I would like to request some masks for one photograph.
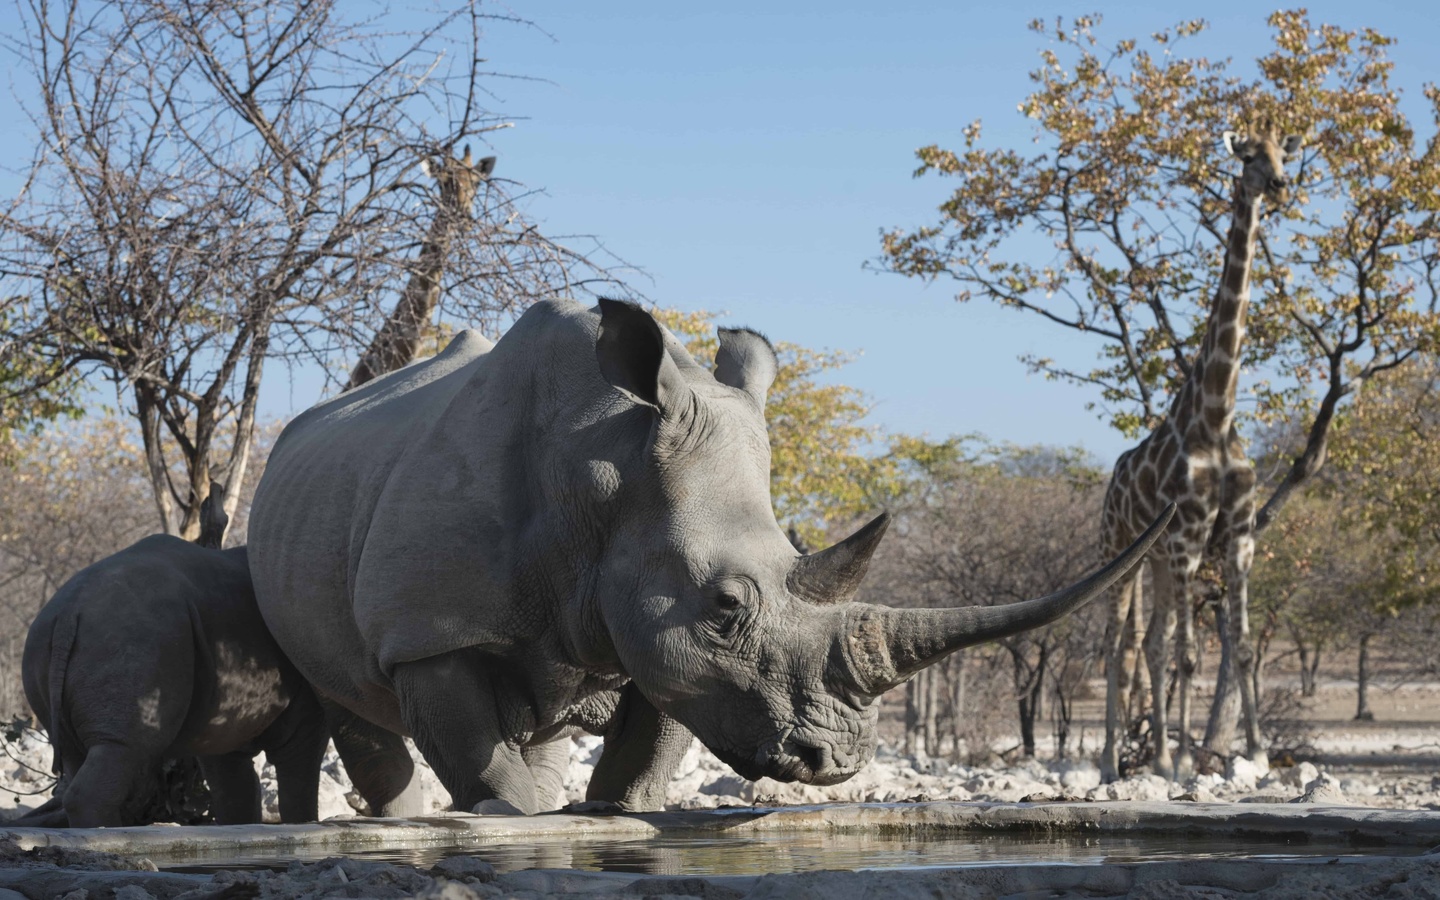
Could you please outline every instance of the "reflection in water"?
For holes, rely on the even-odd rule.
[[[672,875],[741,875],[830,870],[1036,864],[1094,865],[1176,859],[1266,858],[1291,859],[1360,855],[1367,851],[1346,844],[1193,837],[1181,835],[1122,836],[1118,835],[1064,836],[997,834],[950,837],[797,831],[749,835],[687,832],[641,840],[535,838],[524,843],[476,845],[471,847],[396,848],[349,854],[358,859],[428,866],[448,856],[473,855],[493,864],[500,873],[532,869],[566,869]],[[154,858],[161,867],[203,872],[225,868],[284,868],[291,860],[316,860],[336,854],[317,849],[310,855],[258,855]],[[1386,847],[1373,850],[1388,855],[1410,855],[1406,848]]]

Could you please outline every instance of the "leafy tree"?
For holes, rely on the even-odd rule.
[[[1257,248],[1244,364],[1254,375],[1242,382],[1241,425],[1298,420],[1304,433],[1256,517],[1263,531],[1296,489],[1325,463],[1335,414],[1360,385],[1436,347],[1440,334],[1440,148],[1435,135],[1422,144],[1399,106],[1384,34],[1313,25],[1303,10],[1270,15],[1273,46],[1250,73],[1182,51],[1207,25],[1195,19],[1154,35],[1146,48],[1131,38],[1104,45],[1095,34],[1098,16],[1030,26],[1054,39],[1031,76],[1037,87],[1018,108],[1036,123],[1036,151],[985,147],[978,120],[964,130],[964,149],[921,148],[917,173],[958,181],[933,225],[883,234],[881,267],[907,276],[955,282],[961,302],[982,298],[1086,336],[1101,361],[1091,369],[1075,369],[1043,356],[1025,358],[1031,370],[1092,389],[1111,424],[1129,437],[1154,428],[1190,371],[1223,261],[1232,173],[1219,139],[1223,131],[1259,122],[1306,137],[1289,203],[1270,211]],[[1228,665],[1211,716],[1207,745],[1228,748]],[[1432,119],[1440,124],[1440,90],[1425,88]],[[1221,636],[1227,651],[1247,629],[1232,622]]]
[[[766,415],[771,445],[772,495],[778,519],[806,546],[820,543],[829,524],[848,524],[855,518],[872,512],[897,490],[900,473],[896,454],[876,458],[868,453],[870,443],[878,439],[878,430],[861,422],[870,409],[863,393],[846,385],[826,383],[822,376],[847,364],[853,357],[844,351],[813,350],[787,341],[774,345],[780,360],[779,372],[767,398]],[[680,337],[693,357],[701,364],[711,367],[718,344],[712,329],[713,313],[662,310],[655,313],[662,324]],[[924,441],[904,442],[903,454],[921,454]]]
[[[1384,560],[1387,602],[1397,609],[1440,599],[1440,363],[1427,359],[1366,391],[1347,409],[1337,428],[1334,452],[1335,470],[1324,486],[1328,495],[1338,500],[1343,517],[1381,537],[1387,550]]]
[[[6,346],[0,336],[0,465],[13,464],[17,461],[17,443],[27,433],[37,432],[47,424],[61,418],[77,419],[83,412],[77,401],[80,390],[79,379],[58,370],[54,363]],[[7,309],[12,302],[0,301],[0,335],[5,334]]]
[[[0,216],[0,270],[13,286],[0,298],[0,406],[7,428],[50,415],[67,388],[111,386],[139,428],[156,511],[165,531],[195,537],[200,503],[215,482],[232,489],[246,479],[260,387],[268,360],[316,362],[336,370],[381,328],[429,222],[431,180],[417,177],[421,161],[510,124],[482,108],[486,63],[479,51],[485,27],[516,18],[482,11],[480,0],[453,0],[452,8],[421,13],[356,13],[336,0],[26,0],[21,21],[5,40],[30,87],[21,88],[38,141],[28,182]],[[535,298],[609,278],[579,255],[547,239],[518,211],[505,185],[491,184],[471,235],[452,249],[440,313],[492,326]]]
[[[1307,424],[1305,441],[1256,520],[1265,526],[1295,487],[1324,464],[1331,422],[1341,402],[1367,380],[1435,346],[1440,337],[1440,147],[1435,136],[1420,145],[1391,84],[1390,38],[1376,32],[1315,25],[1298,9],[1269,16],[1274,48],[1257,62],[1258,75],[1238,72],[1229,61],[1183,55],[1184,44],[1207,28],[1199,19],[1153,35],[1148,49],[1132,38],[1103,45],[1095,33],[1098,15],[1031,29],[1054,39],[1031,76],[1037,87],[1018,108],[1037,124],[1037,151],[984,147],[979,121],[965,128],[963,150],[922,147],[916,177],[931,175],[958,182],[933,225],[884,232],[880,267],[908,276],[955,282],[961,302],[980,297],[1083,335],[1095,345],[1100,365],[1080,371],[1039,355],[1024,358],[1032,370],[1100,392],[1096,406],[1128,437],[1153,428],[1190,368],[1222,264],[1232,174],[1219,140],[1222,131],[1263,119],[1306,137],[1290,204],[1270,213],[1257,253],[1245,364],[1253,372],[1242,414],[1262,422],[1301,417]],[[1440,123],[1440,92],[1430,85],[1424,96]],[[1034,252],[1037,236],[1056,251]]]

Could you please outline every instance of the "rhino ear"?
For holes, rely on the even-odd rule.
[[[721,328],[718,332],[719,340],[714,377],[721,383],[744,391],[751,396],[763,411],[767,393],[778,372],[778,359],[770,342],[762,335],[750,329],[735,329]]]
[[[601,321],[596,346],[596,357],[602,375],[609,384],[630,394],[642,402],[663,410],[676,391],[679,375],[665,348],[664,333],[653,317],[638,306],[628,302],[603,298],[599,302]]]
[[[213,549],[219,549],[223,547],[224,536],[229,524],[228,516],[224,510],[225,487],[217,482],[212,482],[210,493],[202,503],[200,514],[201,531],[195,542],[201,546]]]

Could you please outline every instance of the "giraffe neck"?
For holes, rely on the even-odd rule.
[[[443,271],[456,230],[455,225],[456,213],[442,205],[437,211],[420,249],[415,267],[402,295],[401,306],[409,315],[412,320],[409,324],[416,329],[416,340],[419,331],[427,324],[438,302]]]
[[[1228,235],[1221,281],[1213,302],[1204,337],[1189,379],[1175,405],[1176,423],[1187,444],[1205,443],[1217,445],[1225,441],[1233,421],[1236,389],[1250,293],[1250,277],[1260,214],[1260,194],[1246,188],[1243,177],[1235,180],[1232,221]]]
[[[423,242],[414,268],[395,309],[356,366],[346,386],[347,390],[407,364],[416,358],[424,331],[438,304],[442,276],[446,260],[464,212],[451,209],[442,199]]]

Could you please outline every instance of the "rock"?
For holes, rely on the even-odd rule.
[[[1326,773],[1322,773],[1304,786],[1304,794],[1288,802],[1294,803],[1330,803],[1345,804],[1347,800],[1338,780]]]
[[[1172,799],[1176,801],[1183,802],[1198,802],[1209,803],[1218,801],[1215,796],[1205,785],[1193,785],[1182,793]]]
[[[1249,759],[1243,756],[1236,756],[1227,761],[1226,770],[1226,778],[1237,790],[1252,791],[1256,788],[1258,780],[1267,773]]]
[[[1281,782],[1287,786],[1303,790],[1306,784],[1318,777],[1319,772],[1315,765],[1307,761],[1293,766],[1277,770],[1279,774]]]
[[[1290,802],[1291,798],[1288,794],[1281,794],[1260,792],[1255,794],[1238,798],[1236,802],[1240,803],[1253,804],[1259,803],[1272,804],[1286,803]]]
[[[723,775],[708,782],[700,788],[702,793],[709,795],[741,796],[750,789],[752,783],[736,774]]]
[[[430,868],[430,874],[463,881],[489,882],[495,878],[496,872],[492,864],[472,856],[458,856],[443,859]]]
[[[318,819],[323,820],[339,816],[350,816],[368,813],[368,807],[358,793],[337,781],[331,774],[322,770],[319,782],[318,805]],[[351,796],[361,804],[358,810],[352,803]]]
[[[1087,792],[1085,796],[1087,800],[1127,800],[1164,801],[1170,799],[1170,782],[1162,777],[1151,774],[1147,775],[1130,776],[1122,780],[1097,787]]]
[[[118,888],[114,892],[114,900],[156,900],[155,896],[151,893],[138,885],[126,885]]]
[[[1380,794],[1380,789],[1374,784],[1354,778],[1340,780],[1339,788],[1344,794],[1352,796],[1374,796]]]
[[[1050,768],[1051,772],[1058,776],[1060,786],[1073,793],[1083,793],[1100,785],[1101,775],[1099,768],[1090,760],[1079,760],[1077,761],[1064,761],[1053,763]]]

